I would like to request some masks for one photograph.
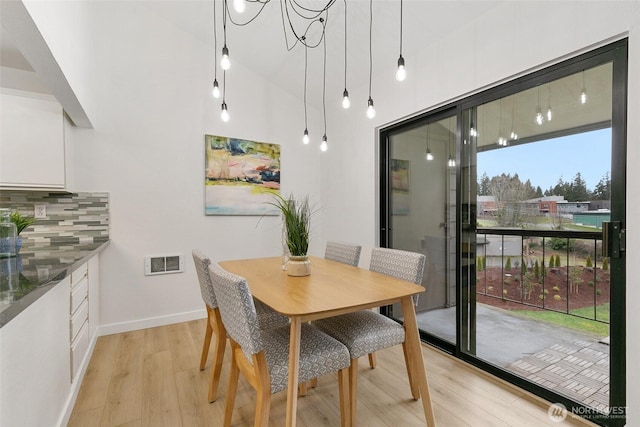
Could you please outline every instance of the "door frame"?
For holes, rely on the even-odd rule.
[[[457,289],[456,324],[457,341],[455,345],[422,331],[420,333],[423,340],[447,352],[498,377],[552,402],[562,403],[570,412],[584,415],[585,406],[467,353],[461,351],[463,295],[463,273],[461,244],[464,233],[470,233],[469,229],[463,230],[463,215],[461,195],[462,188],[461,159],[463,120],[464,112],[477,106],[607,62],[613,63],[611,138],[611,221],[618,221],[626,229],[626,178],[628,39],[625,38],[477,93],[379,130],[379,140],[380,181],[379,186],[379,245],[388,248],[392,235],[389,204],[390,177],[388,172],[389,160],[389,137],[395,133],[434,122],[453,114],[457,114],[456,157],[456,208],[457,214],[456,249],[456,285]],[[615,278],[610,291],[610,359],[617,363],[610,363],[610,396],[609,407],[614,410],[614,416],[592,419],[596,423],[608,426],[623,426],[626,421],[626,295],[625,257],[623,252],[621,257],[610,259],[611,277]],[[391,307],[383,307],[381,313],[391,316]],[[475,220],[475,211],[469,213]]]

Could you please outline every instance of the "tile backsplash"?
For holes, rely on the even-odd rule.
[[[104,192],[90,192],[66,193],[39,191],[3,190],[0,194],[0,207],[19,211],[23,215],[34,216],[34,204],[46,204],[46,219],[38,219],[36,223],[24,230],[21,234],[23,238],[22,250],[27,251],[35,246],[39,247],[53,245],[71,245],[99,243],[109,240],[109,194]]]

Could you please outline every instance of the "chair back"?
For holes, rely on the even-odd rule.
[[[209,270],[223,323],[229,336],[240,345],[245,356],[250,360],[252,355],[263,350],[259,322],[253,299],[248,286],[246,279],[226,271],[216,264],[210,264]]]
[[[422,282],[426,257],[425,255],[413,252],[387,248],[374,248],[372,251],[370,270],[400,279],[412,282],[420,285]]]
[[[193,249],[192,254],[200,287],[202,298],[206,305],[213,309],[218,306],[208,268],[211,263],[210,259],[197,249]]]
[[[362,246],[348,243],[333,241],[328,241],[326,247],[324,258],[354,266],[358,266]]]

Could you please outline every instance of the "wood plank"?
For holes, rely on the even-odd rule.
[[[171,353],[168,351],[162,351],[145,356],[144,360],[143,375],[142,405],[142,426],[150,426],[154,427],[165,426],[169,427],[181,425],[180,408],[178,402],[177,392]]]
[[[144,331],[134,331],[118,335],[121,340],[116,358],[113,372],[109,386],[106,403],[101,422],[102,426],[115,426],[141,419],[141,399],[143,386],[142,382],[143,361]]]
[[[100,338],[91,361],[92,369],[99,373],[82,385],[69,425],[93,427],[97,425],[139,427],[150,424],[180,426],[219,426],[223,418],[231,357],[228,345],[224,361],[218,401],[210,404],[206,401],[210,367],[199,371],[199,349],[186,351],[184,359],[174,357],[178,344],[199,339],[193,332],[204,331],[205,323],[203,319],[176,327],[163,327]],[[422,346],[422,355],[428,374],[436,421],[439,427],[526,426],[557,426],[547,416],[548,403],[429,346]],[[401,346],[396,346],[377,353],[378,367],[370,370],[364,358],[360,364],[357,426],[424,426],[423,402],[412,400]],[[340,426],[340,416],[337,377],[336,373],[320,378],[318,386],[309,390],[306,397],[298,399],[297,425],[301,427]],[[241,375],[232,422],[233,427],[253,427],[257,394]],[[285,424],[287,392],[272,394],[269,427],[280,427]],[[107,372],[111,374],[106,399],[103,388],[88,384]],[[99,402],[105,400],[105,406],[80,410],[81,402]],[[594,426],[583,420],[568,420],[563,425]],[[175,370],[174,359],[185,365],[190,362],[190,368]],[[181,332],[185,334],[182,340],[169,337]],[[167,342],[170,349],[154,352],[149,349],[166,347]]]
[[[74,411],[71,416],[70,423],[75,421],[73,419],[76,411],[81,412],[96,408],[101,408],[100,414],[102,414],[102,409],[105,405],[110,382],[113,375],[114,365],[118,352],[121,339],[121,335],[111,335],[107,336],[99,337],[96,343],[95,348],[88,366],[75,404]]]

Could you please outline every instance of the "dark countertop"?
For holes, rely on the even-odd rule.
[[[6,324],[52,288],[78,267],[103,250],[109,245],[109,241],[98,243],[69,245],[69,244],[45,246],[40,248],[34,247],[23,248],[17,257],[5,258],[0,258],[0,328]]]

